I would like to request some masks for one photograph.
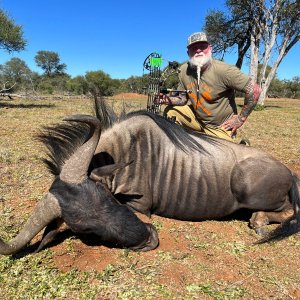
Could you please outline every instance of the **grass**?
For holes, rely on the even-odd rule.
[[[158,230],[160,238],[160,245],[158,249],[143,254],[122,249],[109,249],[102,246],[90,246],[85,244],[77,237],[62,238],[51,247],[35,255],[33,245],[17,256],[0,256],[0,299],[155,299],[295,299],[300,293],[300,239],[299,234],[280,242],[263,245],[252,245],[258,239],[254,232],[248,228],[247,222],[233,220],[224,222],[210,221],[198,223],[170,220],[155,216],[150,220]],[[91,114],[93,105],[88,99],[48,100],[35,100],[27,99],[10,101],[0,100],[0,234],[3,239],[8,240],[14,237],[27,219],[36,203],[47,191],[53,179],[40,160],[44,155],[43,148],[34,138],[42,126],[60,122],[65,115],[82,113]],[[244,135],[251,140],[252,146],[263,149],[300,174],[299,142],[300,132],[300,100],[277,99],[267,100],[265,109],[254,111],[239,134],[239,138]],[[110,103],[117,109],[135,110],[145,106],[145,98],[137,99],[127,99],[125,97],[110,99]],[[40,241],[41,234],[32,241],[32,245]]]
[[[91,281],[96,279],[100,275],[84,272],[80,272],[77,270],[70,270],[67,272],[61,272],[53,266],[52,255],[51,251],[47,250],[39,254],[28,255],[21,258],[1,257],[0,272],[0,279],[1,285],[0,298],[3,299],[74,299],[94,299],[98,292],[98,285],[91,285]]]

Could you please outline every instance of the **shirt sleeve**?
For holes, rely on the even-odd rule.
[[[224,83],[228,88],[231,88],[242,92],[247,84],[251,79],[248,75],[245,74],[239,69],[235,66],[231,65],[229,65],[227,71],[225,72]]]
[[[184,90],[185,88],[181,80],[179,78],[179,82],[177,88],[179,90]]]
[[[178,76],[179,81],[178,84],[177,89],[179,90],[183,90],[187,88],[184,86],[182,78],[183,71],[180,67],[180,72]]]

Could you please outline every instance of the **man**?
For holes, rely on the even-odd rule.
[[[175,96],[160,95],[159,99],[159,103],[168,105],[164,112],[169,118],[176,117],[176,122],[185,127],[211,135],[230,140],[236,135],[237,129],[242,126],[256,105],[258,99],[261,92],[260,87],[236,67],[217,60],[212,59],[212,47],[208,42],[206,34],[202,32],[197,32],[188,37],[187,53],[189,57],[189,61],[180,67],[178,90],[187,90],[187,93],[179,93]],[[234,98],[234,91],[240,91],[245,93],[244,105],[240,113],[237,115],[237,107]],[[189,99],[192,105],[186,105]]]

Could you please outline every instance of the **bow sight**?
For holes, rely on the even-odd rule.
[[[180,72],[179,63],[175,61],[167,61],[168,63],[167,67],[162,71],[161,68],[163,61],[164,60],[160,54],[154,52],[146,57],[143,65],[143,69],[149,70],[148,79],[148,84],[146,88],[148,97],[147,104],[147,111],[157,114],[161,113],[161,105],[155,102],[155,100],[160,93],[165,94],[171,93],[188,92],[185,90],[179,90],[169,89],[164,86],[167,79],[171,76]]]

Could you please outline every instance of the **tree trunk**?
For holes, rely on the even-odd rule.
[[[0,97],[7,97],[12,100],[13,100],[14,97],[21,98],[26,98],[26,96],[18,94],[5,93],[1,93],[0,91]]]
[[[238,57],[237,61],[235,65],[237,66],[240,70],[243,64],[243,61],[244,57],[251,45],[250,38],[246,39],[244,39],[243,42],[239,43],[238,44]]]
[[[300,40],[300,34],[296,35],[292,40],[289,33],[286,33],[281,46],[278,57],[277,58],[271,69],[270,73],[269,73],[263,86],[262,87],[262,91],[257,104],[264,105],[265,99],[270,85],[276,74],[278,68],[283,59],[287,54],[292,47]]]
[[[265,99],[270,85],[276,74],[276,72],[282,60],[287,53],[287,48],[288,38],[285,38],[283,42],[282,47],[278,56],[277,59],[273,65],[271,70],[268,75],[264,84],[262,87],[262,91],[259,98],[258,103],[258,104],[263,105],[264,105]]]
[[[280,5],[281,0],[276,0],[272,9],[264,8],[264,15],[269,16],[273,16],[271,19],[266,21],[263,28],[264,32],[264,41],[265,47],[263,61],[263,65],[260,72],[259,77],[259,82],[261,87],[263,87],[265,80],[265,75],[271,55],[272,50],[274,46],[276,40],[278,23],[278,16]],[[268,24],[268,21],[270,21],[270,24]]]
[[[258,65],[259,57],[259,38],[253,34],[251,36],[251,47],[250,45],[251,51],[250,70],[250,75],[251,79],[255,82],[257,82]]]

